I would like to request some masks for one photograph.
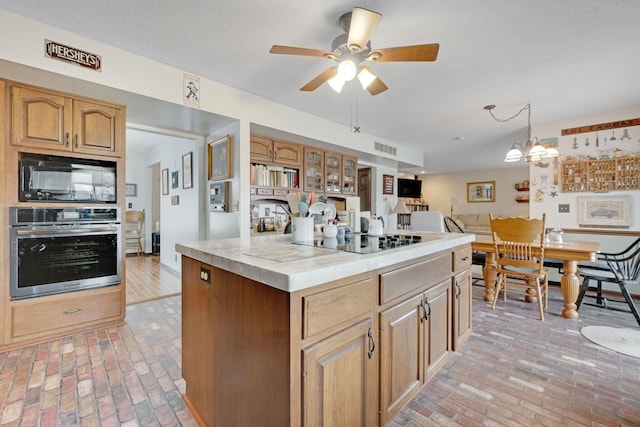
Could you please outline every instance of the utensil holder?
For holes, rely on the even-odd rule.
[[[295,242],[300,242],[313,241],[314,235],[314,217],[313,216],[309,217],[292,217],[292,240]]]

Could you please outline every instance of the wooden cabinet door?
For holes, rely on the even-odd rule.
[[[372,319],[368,318],[338,333],[303,350],[303,381],[302,392],[303,426],[308,427],[355,427],[375,426],[377,417],[377,348],[370,352],[374,347],[374,327]]]
[[[458,274],[453,277],[453,350],[455,351],[459,350],[463,343],[468,339],[471,334],[472,328],[472,277],[471,270],[469,269]]]
[[[356,185],[357,179],[357,158],[349,156],[342,156],[343,161],[342,164],[342,194],[356,195],[357,193]]]
[[[298,145],[277,140],[273,142],[273,162],[278,164],[296,167],[300,167],[302,163],[302,147]]]
[[[325,152],[325,189],[326,193],[340,193],[342,189],[342,169],[341,167],[342,159],[341,155],[333,153]]]
[[[324,193],[324,152],[320,150],[309,147],[304,147],[304,162],[303,166],[304,170],[304,191],[307,192],[314,191]]]
[[[73,151],[89,154],[98,155],[118,156],[121,154],[122,138],[122,130],[124,126],[124,117],[120,108],[105,105],[82,100],[73,100],[73,134],[72,139]]]
[[[12,144],[31,147],[66,151],[71,150],[71,100],[64,96],[18,86],[12,86]]]
[[[380,358],[380,425],[384,425],[417,393],[423,382],[422,375],[421,334],[421,318],[424,314],[421,304],[424,295],[420,294],[394,306],[380,314]]]
[[[253,162],[271,162],[273,158],[273,140],[263,137],[252,135],[250,138],[250,160]]]
[[[425,291],[424,299],[428,315],[426,320],[422,323],[423,329],[423,351],[424,357],[423,378],[425,383],[435,375],[448,359],[451,353],[452,347],[451,343],[452,339],[451,290],[450,278]]]

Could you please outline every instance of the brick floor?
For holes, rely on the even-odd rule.
[[[561,318],[562,297],[558,288],[551,288],[549,306],[544,323],[538,320],[537,309],[534,305],[512,300],[499,303],[493,312],[482,299],[483,287],[474,287],[474,331],[468,342],[396,417],[389,423],[388,427],[446,426],[640,426],[640,360],[613,352],[591,343],[580,335],[580,327],[588,325],[605,325],[638,328],[631,314],[582,306],[578,320]],[[185,385],[181,377],[180,296],[127,306],[127,325],[83,334],[0,353],[0,426],[197,426],[181,398]]]

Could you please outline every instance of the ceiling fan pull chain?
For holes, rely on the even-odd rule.
[[[360,133],[360,129],[358,115],[358,91],[354,89],[354,81],[350,81],[351,101],[351,126],[353,133]],[[353,118],[355,110],[355,125]]]

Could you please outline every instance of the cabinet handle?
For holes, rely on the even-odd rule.
[[[470,257],[466,256],[462,258],[462,261],[465,261],[469,259],[469,258]]]
[[[373,355],[373,353],[375,349],[375,340],[374,340],[371,328],[369,328],[368,331],[368,335],[370,342],[371,345],[369,350],[368,353],[368,358],[371,359]]]
[[[66,137],[66,147],[69,147],[69,143],[70,133],[68,132],[67,131],[65,135]]]
[[[420,317],[420,323],[423,323],[426,319],[426,308],[424,305],[424,299],[420,301],[420,306],[422,309],[423,314]]]
[[[79,146],[78,142],[78,139],[79,137],[77,133],[75,135],[75,147],[77,150]]]
[[[456,299],[459,299],[461,294],[461,287],[458,280],[456,279],[455,283],[456,289],[456,296],[455,294]]]
[[[431,305],[429,301],[425,297],[425,303],[428,308],[428,312],[427,309],[423,307],[425,310],[424,322],[428,321],[429,317],[431,313]]]
[[[67,310],[62,313],[64,314],[72,314],[77,313],[83,310],[79,308],[76,309],[71,310]]]

